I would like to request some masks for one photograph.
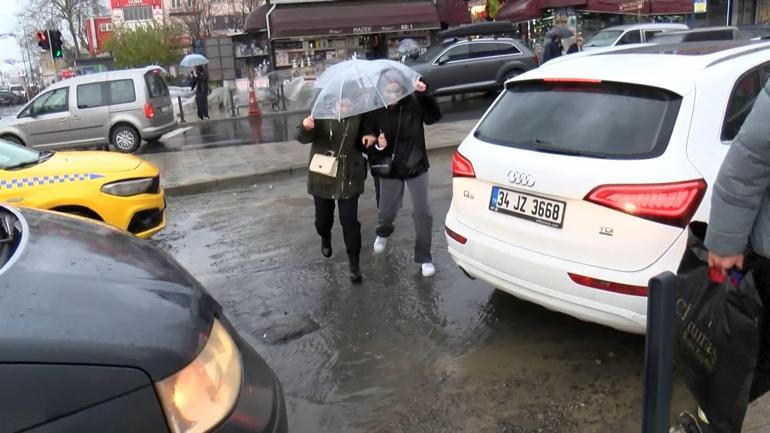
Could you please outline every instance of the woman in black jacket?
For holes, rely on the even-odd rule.
[[[203,66],[197,66],[194,71],[191,89],[196,91],[196,97],[197,113],[199,120],[209,119],[208,106],[208,99],[209,87],[208,76]]]
[[[429,182],[428,174],[429,164],[425,143],[424,124],[433,124],[441,119],[441,111],[435,98],[428,94],[426,84],[421,81],[415,82],[416,93],[403,97],[409,92],[402,84],[408,81],[398,71],[391,69],[382,73],[377,87],[385,101],[399,101],[385,108],[364,115],[364,130],[366,134],[363,141],[368,153],[373,176],[379,176],[380,197],[379,201],[377,235],[374,245],[374,254],[385,252],[388,237],[393,233],[395,220],[403,200],[404,189],[408,186],[413,205],[413,218],[416,236],[414,261],[421,265],[423,276],[435,275],[435,268],[432,263],[431,249],[432,213],[430,209],[428,192]]]

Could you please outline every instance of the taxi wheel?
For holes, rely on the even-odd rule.
[[[137,130],[130,126],[119,126],[114,128],[111,135],[111,142],[119,152],[126,153],[132,153],[137,151],[141,143],[141,139]]]

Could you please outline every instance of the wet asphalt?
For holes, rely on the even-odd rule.
[[[139,154],[205,149],[233,146],[287,141],[293,139],[296,127],[308,113],[267,113],[260,119],[244,118],[186,124],[180,124],[179,128],[182,132],[172,133],[158,142],[145,143],[140,150]],[[447,122],[480,118],[494,99],[494,95],[472,94],[466,97],[441,98],[441,105],[444,115],[442,122]]]
[[[644,338],[579,321],[515,298],[479,281],[471,281],[454,265],[446,250],[443,221],[451,199],[450,149],[431,154],[431,205],[434,213],[433,252],[438,274],[424,279],[413,259],[413,233],[410,201],[406,198],[386,255],[372,257],[376,211],[370,178],[359,203],[365,250],[361,258],[364,281],[361,285],[350,284],[340,227],[335,225],[333,236],[334,256],[326,260],[320,253],[320,243],[313,226],[313,206],[302,175],[238,190],[169,198],[168,227],[152,241],[170,252],[216,296],[237,328],[270,364],[285,387],[291,432],[346,433],[369,432],[527,432],[640,432]],[[674,414],[691,404],[680,382],[674,391]]]

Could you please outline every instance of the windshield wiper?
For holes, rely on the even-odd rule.
[[[20,169],[37,165],[48,160],[54,155],[54,151],[41,151],[36,160],[26,161],[20,163],[5,167],[5,170],[13,170]]]

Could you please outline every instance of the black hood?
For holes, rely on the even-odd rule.
[[[0,363],[56,363],[135,367],[146,371],[154,381],[164,378],[183,368],[200,352],[209,334],[214,316],[219,314],[220,308],[196,280],[172,258],[147,242],[111,228],[52,213],[25,209],[19,211],[26,223],[24,238],[9,266],[0,276]]]

